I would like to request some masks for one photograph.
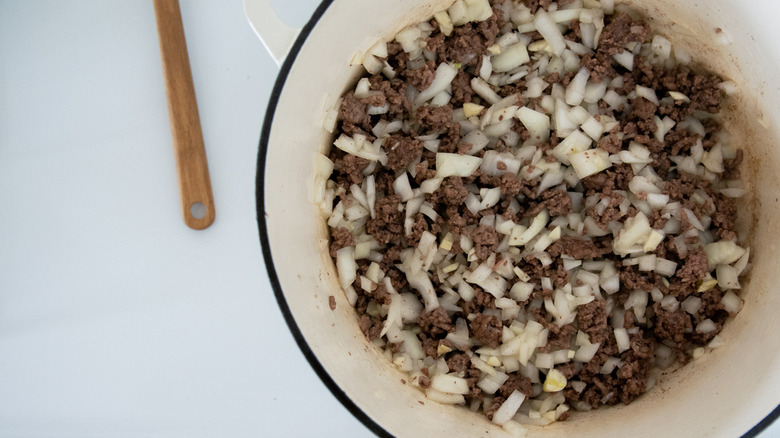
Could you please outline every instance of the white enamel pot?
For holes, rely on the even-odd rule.
[[[284,316],[306,358],[335,396],[372,431],[381,436],[418,437],[444,437],[507,436],[503,430],[463,408],[429,402],[420,391],[401,382],[404,377],[361,335],[354,312],[338,286],[334,266],[327,253],[328,236],[325,222],[313,202],[314,154],[328,149],[333,137],[321,127],[324,112],[356,79],[362,70],[348,64],[356,52],[366,50],[378,38],[389,38],[405,26],[431,16],[434,11],[447,7],[452,0],[324,0],[301,32],[281,23],[267,0],[245,0],[248,19],[276,59],[284,61],[271,98],[261,136],[257,180],[257,206],[260,237],[269,275]],[[588,437],[755,437],[780,414],[780,250],[780,144],[777,140],[780,121],[780,86],[777,80],[780,58],[774,21],[780,16],[780,2],[773,0],[629,0],[624,2],[652,17],[654,26],[694,54],[694,58],[736,82],[740,91],[732,103],[741,109],[730,113],[727,124],[746,151],[744,175],[753,195],[742,204],[743,226],[750,235],[753,263],[749,282],[743,287],[744,309],[721,333],[726,344],[661,380],[649,393],[627,406],[605,408],[544,427],[529,427],[529,438]],[[338,306],[332,312],[328,297],[334,296]]]

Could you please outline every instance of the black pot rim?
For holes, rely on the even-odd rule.
[[[278,304],[285,320],[299,348],[317,375],[334,396],[352,415],[377,436],[385,437],[393,436],[372,419],[349,398],[328,373],[317,358],[303,336],[293,316],[283,293],[274,264],[269,240],[266,220],[264,191],[266,160],[270,134],[276,109],[287,78],[296,59],[303,45],[313,29],[322,17],[334,0],[323,0],[317,8],[308,22],[303,28],[281,67],[270,97],[263,124],[260,138],[256,179],[256,202],[257,218],[261,248],[269,279]],[[740,438],[756,438],[780,416],[780,403],[774,410]]]

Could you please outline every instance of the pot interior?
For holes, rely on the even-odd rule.
[[[361,67],[348,65],[354,54],[371,46],[379,38],[390,38],[400,29],[448,6],[452,0],[374,2],[339,0],[317,14],[282,70],[283,88],[271,105],[261,147],[259,174],[263,196],[258,209],[271,277],[283,308],[302,335],[302,349],[311,351],[327,376],[351,403],[387,432],[397,436],[502,436],[506,432],[466,409],[429,402],[420,390],[403,383],[404,376],[362,335],[354,312],[338,286],[335,269],[327,253],[328,235],[326,224],[312,200],[314,153],[327,151],[333,136],[322,128],[323,114],[360,75]],[[725,124],[746,151],[742,176],[752,193],[741,204],[740,226],[749,237],[752,262],[749,282],[743,288],[744,309],[721,332],[725,344],[676,372],[664,376],[651,391],[628,406],[618,406],[572,416],[569,420],[544,427],[529,427],[529,437],[677,436],[741,436],[756,425],[780,403],[780,379],[771,371],[780,369],[780,319],[776,315],[780,299],[771,286],[780,283],[780,270],[773,256],[778,253],[778,220],[780,213],[780,150],[776,146],[780,109],[772,104],[780,100],[780,89],[774,77],[780,52],[774,45],[769,11],[779,9],[771,0],[755,0],[748,9],[738,0],[707,1],[633,0],[622,3],[649,16],[654,29],[673,29],[659,32],[694,55],[694,59],[738,84],[740,92],[729,100]],[[725,31],[730,44],[721,44],[716,36]],[[336,310],[329,309],[329,296],[335,296]]]

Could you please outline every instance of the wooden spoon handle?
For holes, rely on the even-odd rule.
[[[207,161],[183,27],[178,0],[154,0],[154,4],[169,114],[180,193],[182,211],[185,223],[193,229],[205,229],[213,223],[215,216],[215,210]]]

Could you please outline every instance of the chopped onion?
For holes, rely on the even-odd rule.
[[[409,181],[408,176],[406,172],[403,172],[393,183],[393,192],[401,197],[402,202],[406,202],[415,197]]]
[[[618,94],[613,90],[609,89],[602,98],[610,107],[610,109],[615,110],[619,109],[627,103],[627,99],[625,97]]]
[[[445,404],[465,404],[465,400],[463,394],[454,394],[444,393],[431,388],[426,391],[426,397],[430,400],[440,403]]]
[[[515,226],[510,237],[510,245],[515,246],[519,246],[524,245],[531,241],[535,236],[545,228],[550,217],[548,211],[545,209],[534,218],[531,224],[527,229],[519,224]]]
[[[519,172],[522,162],[516,160],[510,152],[499,153],[494,150],[488,150],[483,157],[483,161],[480,166],[481,173],[491,176],[499,176],[508,173],[515,175]],[[499,163],[503,165],[503,170],[499,169]]]
[[[604,128],[602,124],[593,117],[591,115],[585,122],[581,124],[581,129],[589,136],[595,141],[600,139],[604,132]]]
[[[565,40],[560,30],[555,22],[551,18],[549,14],[543,9],[539,9],[535,15],[533,23],[535,25],[536,29],[549,44],[552,52],[557,56],[561,56],[566,48]]]
[[[709,244],[704,247],[711,267],[721,264],[732,264],[741,258],[745,253],[745,249],[738,246],[735,242],[728,240],[721,240],[721,241]]]
[[[660,104],[655,91],[650,88],[638,85],[636,87],[636,93],[637,97],[643,97],[657,106]]]
[[[621,363],[620,359],[616,357],[609,357],[602,366],[600,370],[600,374],[611,374],[614,370],[614,369],[620,367]],[[602,399],[602,403],[609,399],[614,393],[610,392]]]
[[[472,175],[482,162],[482,158],[466,155],[462,155],[450,153],[436,153],[436,178],[443,178],[453,176],[467,177]]]
[[[502,385],[507,381],[510,376],[503,372],[494,372],[493,374],[485,373],[481,379],[477,383],[477,387],[479,388],[487,394],[495,394]]]
[[[699,298],[694,296],[690,296],[684,300],[680,305],[683,310],[692,315],[696,314],[700,310],[702,305],[702,300]]]
[[[465,379],[451,374],[443,375],[439,374],[434,376],[431,380],[431,388],[441,392],[453,394],[467,394],[470,392],[468,383]]]
[[[711,319],[705,319],[699,323],[696,327],[696,332],[704,334],[710,333],[718,329],[716,325]]]
[[[436,13],[435,12],[434,17],[439,25],[439,28],[444,35],[449,37],[454,29],[453,23],[447,11],[440,11]]]
[[[507,48],[503,48],[500,54],[493,56],[491,60],[493,71],[498,72],[508,72],[530,61],[530,58],[526,46],[522,41]]]
[[[661,307],[665,310],[671,312],[676,312],[680,305],[679,301],[673,296],[669,295],[663,298],[661,302]]]
[[[626,220],[623,228],[619,231],[618,235],[613,244],[613,248],[618,255],[625,255],[629,253],[632,246],[645,240],[652,230],[647,217],[644,213],[640,212],[632,218]]]
[[[527,301],[530,297],[534,289],[534,285],[532,283],[528,283],[521,281],[517,281],[511,288],[509,294],[510,297],[519,302]]]
[[[676,272],[677,264],[673,261],[661,258],[657,258],[656,261],[655,272],[659,274],[664,276],[671,277]]]
[[[491,87],[487,82],[478,77],[474,77],[471,81],[470,84],[473,90],[481,97],[491,104],[495,104],[499,102],[501,98]]]
[[[607,90],[607,81],[603,81],[598,83],[589,82],[586,87],[583,100],[587,103],[598,103],[604,96]]]
[[[601,343],[597,343],[593,344],[588,343],[580,347],[575,354],[574,359],[576,361],[585,363],[589,362],[595,355],[600,347]]]
[[[523,91],[523,96],[530,99],[535,98],[541,97],[545,89],[549,87],[550,84],[541,77],[536,76],[530,79],[526,83],[526,88],[524,92]]]
[[[750,252],[750,248],[746,248],[744,253],[742,257],[741,256],[735,264],[734,262],[734,266],[737,271],[738,275],[741,275],[747,267],[749,259]]]
[[[354,257],[354,247],[343,247],[336,252],[336,262],[339,279],[341,286],[345,289],[351,286],[354,281],[356,280],[358,267]]]
[[[572,80],[566,90],[565,97],[566,104],[574,106],[579,105],[583,100],[587,83],[590,76],[589,71],[583,67],[578,72]]]
[[[721,173],[724,171],[723,158],[722,150],[720,144],[716,144],[707,152],[705,152],[701,161],[705,168],[710,171],[716,173]]]
[[[522,107],[517,111],[516,116],[526,128],[529,132],[530,136],[529,140],[534,144],[546,142],[549,138],[550,120],[549,116],[526,107]]]
[[[493,415],[492,422],[496,424],[503,425],[510,421],[515,415],[524,401],[526,396],[518,390],[514,390]]]
[[[630,339],[627,330],[624,328],[614,328],[614,334],[619,352],[622,353],[630,349]]]
[[[729,265],[723,264],[719,264],[716,268],[716,276],[718,281],[718,285],[724,290],[735,289],[740,289],[741,287],[739,283],[737,269]]]
[[[609,153],[606,151],[598,148],[576,153],[569,156],[569,159],[577,174],[580,179],[593,175],[609,168],[613,165],[609,160]]]
[[[634,176],[629,183],[629,190],[634,193],[638,195],[642,193],[649,194],[661,194],[661,189],[651,182],[646,178],[642,176]]]
[[[742,306],[742,299],[733,292],[729,290],[724,295],[721,300],[725,310],[731,314],[735,314],[739,312]]]
[[[441,92],[447,89],[457,74],[458,70],[450,64],[446,63],[441,63],[437,69],[435,77],[433,81],[428,88],[422,91],[415,100],[415,104],[419,105],[429,100]]]
[[[579,130],[575,130],[555,147],[552,151],[553,155],[562,163],[567,165],[571,164],[569,157],[574,154],[588,150],[592,144],[593,140],[589,137]]]
[[[613,55],[614,60],[620,65],[627,69],[629,71],[633,71],[634,59],[634,55],[630,51],[624,50],[623,52]]]
[[[488,145],[490,141],[487,137],[483,132],[478,130],[473,130],[475,131],[470,132],[463,137],[462,143],[470,144],[473,146],[468,150],[467,155],[473,155],[483,149]]]

